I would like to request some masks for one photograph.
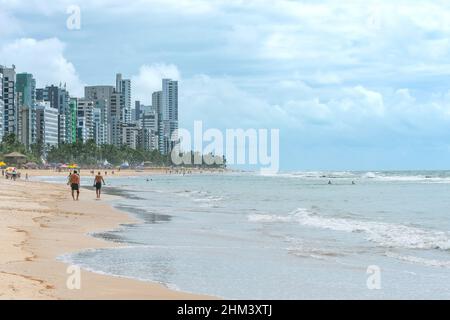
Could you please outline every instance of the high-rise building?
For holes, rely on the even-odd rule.
[[[134,121],[139,121],[141,117],[142,111],[141,105],[140,101],[135,101],[134,117]]]
[[[101,124],[101,109],[96,107],[94,107],[93,112],[93,138],[96,144],[97,145],[101,145],[101,130],[100,132]]]
[[[73,124],[76,123],[76,119],[73,118],[74,114],[73,106],[74,105],[70,106],[70,96],[65,86],[58,86],[52,85],[44,88],[36,90],[36,101],[46,101],[50,102],[50,106],[58,110],[58,144],[67,143],[71,143],[76,141],[72,139],[76,136],[76,126]]]
[[[135,123],[133,124],[122,124],[121,128],[122,132],[121,137],[122,138],[121,145],[127,146],[131,148],[136,149],[139,147],[139,140],[141,129],[139,125]]]
[[[77,126],[78,120],[77,122],[78,112],[78,98],[72,97],[70,97],[69,104],[70,121],[67,121],[68,126],[70,126],[70,130],[67,130],[68,134],[68,143],[73,143],[77,141]]]
[[[153,150],[158,149],[158,115],[155,111],[145,112],[142,116],[141,123],[142,132],[141,133],[141,147],[146,150]]]
[[[77,140],[83,142],[94,139],[94,120],[93,116],[94,108],[94,104],[92,101],[84,99],[78,99],[77,126]]]
[[[116,73],[116,91],[117,93],[121,93],[123,95],[124,103],[124,107],[122,110],[122,118],[124,123],[131,123],[132,121],[131,100],[131,80],[122,78],[122,74],[118,73],[117,75]]]
[[[94,139],[97,145],[108,144],[110,143],[108,138],[109,136],[108,110],[108,100],[104,99],[105,100],[95,100],[94,111],[93,115],[94,117]]]
[[[112,96],[115,92],[115,88],[112,86],[96,85],[98,86],[85,86],[85,99],[90,100],[94,102],[94,107],[102,109],[101,118],[101,123],[99,128],[103,133],[103,139],[99,137],[96,141],[97,144],[112,144],[112,125],[111,100]],[[114,109],[117,108],[115,104]],[[116,115],[115,110],[114,111],[114,115]]]
[[[5,67],[0,65],[0,72],[3,76],[3,83],[2,87],[3,93],[3,135],[12,134],[17,134],[17,117],[18,111],[16,105],[16,97],[15,90],[16,74],[14,64],[11,68]]]
[[[164,140],[164,128],[162,122],[163,117],[162,116],[162,91],[157,91],[152,94],[152,108],[155,110],[158,117],[158,149],[162,154],[165,149],[164,146],[165,145]]]
[[[122,135],[123,131],[122,130],[123,118],[123,114],[122,110],[123,110],[125,104],[124,97],[121,93],[115,92],[111,94],[110,109],[109,116],[111,144],[119,147],[122,143]]]
[[[36,91],[36,101],[43,101],[41,102],[47,101],[49,102],[48,94],[48,90],[47,90],[44,88],[37,88]]]
[[[172,122],[178,121],[178,82],[170,79],[162,79],[162,107],[163,119],[166,120],[166,119]]]
[[[37,135],[37,141],[43,144],[47,148],[50,146],[54,146],[58,145],[58,110],[51,107],[49,101],[39,101],[36,105],[36,113]]]
[[[0,72],[0,143],[2,142],[4,134],[4,120],[3,116],[4,112],[3,90],[3,74],[4,73]]]
[[[158,110],[159,118],[159,150],[162,154],[166,154],[170,153],[174,143],[172,139],[178,128],[178,82],[170,79],[162,79],[162,93],[158,92],[154,93],[152,98],[154,107]]]
[[[30,145],[36,143],[37,138],[36,117],[36,101],[35,97],[36,86],[36,82],[32,74],[26,73],[20,73],[16,75],[16,83],[17,105],[18,113],[16,117],[17,129],[17,134],[18,138],[25,146],[30,147]]]
[[[85,91],[84,98],[92,101],[99,100],[105,100],[109,101],[111,95],[115,90],[114,86],[104,85],[98,85],[94,86],[87,86],[85,87]]]

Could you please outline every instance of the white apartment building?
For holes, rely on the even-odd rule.
[[[40,142],[45,146],[54,146],[58,145],[58,109],[50,107],[50,102],[46,101],[41,101],[36,103],[36,116],[37,132],[37,136],[38,142]]]

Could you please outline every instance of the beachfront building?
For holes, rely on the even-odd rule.
[[[36,86],[36,82],[32,74],[26,73],[20,73],[16,75],[16,86],[17,108],[18,111],[16,115],[17,131],[16,133],[19,141],[29,148],[32,144],[36,143],[37,136],[36,119],[36,101],[35,96]]]
[[[54,146],[58,145],[58,110],[50,106],[50,102],[46,101],[39,101],[36,105],[36,113],[37,135],[37,141],[42,144],[46,147]]]
[[[14,64],[11,68],[0,65],[0,72],[2,75],[3,81],[2,85],[3,113],[3,135],[12,134],[17,134],[17,115],[18,111],[16,107],[16,97],[15,90],[16,74]]]
[[[63,87],[61,84],[58,86],[53,85],[42,88],[36,90],[36,101],[46,101],[50,102],[50,106],[58,110],[58,144],[66,143],[70,143],[74,142],[73,138],[76,137],[76,126],[73,125],[76,121],[75,116],[73,108],[70,104],[71,99],[65,85]]]
[[[141,115],[143,110],[142,111],[142,106],[140,102],[141,101],[135,101],[135,107],[134,112],[132,112],[134,115],[133,119],[136,121],[139,121],[141,119]]]
[[[31,107],[25,106],[19,107],[19,110],[16,116],[17,120],[17,136],[18,140],[28,148],[34,143],[36,142],[37,132],[36,125],[36,113],[35,104]],[[18,92],[17,96],[19,104],[22,94]]]
[[[108,114],[108,103],[106,99],[104,100],[96,100],[95,103],[93,112],[94,132],[94,140],[97,145],[109,144],[108,133],[109,133]]]
[[[78,98],[72,97],[70,97],[69,102],[69,111],[70,115],[69,119],[66,119],[67,126],[71,127],[67,130],[67,143],[73,143],[77,141],[77,128],[78,120],[77,122],[78,112]]]
[[[153,92],[152,97],[152,107],[156,111],[158,119],[158,149],[162,154],[164,149],[164,147],[163,149],[164,143],[164,136],[162,120],[163,119],[162,114],[162,91],[156,91],[158,92]]]
[[[122,111],[122,122],[128,124],[132,122],[131,101],[131,80],[122,78],[122,74],[118,73],[117,75],[116,73],[116,92],[122,94],[123,96],[124,101],[124,105]]]
[[[127,146],[134,149],[137,149],[139,145],[141,129],[139,125],[135,124],[122,124],[122,145]]]
[[[84,99],[79,99],[77,107],[78,107],[77,116],[77,141],[86,142],[90,140],[94,139],[94,125],[93,118],[94,104],[92,101]]]
[[[124,96],[120,93],[114,91],[111,95],[109,115],[110,127],[110,140],[112,145],[118,146],[122,145],[122,124],[124,124],[123,117],[124,114],[123,111],[125,104]]]
[[[3,90],[3,75],[0,71],[0,143],[3,139],[4,131],[3,132],[4,125],[4,121],[3,117],[4,111]]]
[[[141,128],[141,130],[139,134],[139,144],[142,149],[149,151],[158,150],[158,135],[156,131],[146,128]]]
[[[95,108],[99,108],[102,110],[101,125],[102,129],[105,135],[102,139],[96,140],[96,144],[104,144],[102,143],[111,144],[112,142],[112,135],[111,98],[115,91],[115,87],[108,85],[98,85],[94,86],[85,86],[85,99],[93,101]]]
[[[155,97],[156,101],[152,105],[157,107],[159,115],[159,151],[163,154],[169,154],[174,143],[170,140],[178,128],[178,82],[170,79],[162,79],[162,89],[161,93],[157,92]]]
[[[152,150],[158,149],[158,113],[154,110],[147,111],[142,115],[141,124],[142,131],[141,132],[141,146],[143,149],[151,151]]]

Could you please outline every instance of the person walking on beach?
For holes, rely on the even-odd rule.
[[[79,200],[80,188],[80,177],[76,170],[71,174],[69,176],[68,186],[70,183],[72,195],[73,200]],[[75,196],[75,190],[77,193],[76,199]]]
[[[102,184],[106,184],[104,180],[102,174],[101,176],[101,172],[98,172],[98,173],[95,177],[94,181],[94,185],[96,189],[96,193],[97,199],[100,199],[101,195],[101,192]]]

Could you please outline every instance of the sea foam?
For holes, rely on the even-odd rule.
[[[366,239],[379,245],[385,247],[391,247],[415,249],[431,249],[450,250],[450,234],[446,232],[430,230],[398,224],[373,221],[363,221],[354,219],[330,217],[318,214],[306,209],[300,208],[287,215],[276,215],[260,214],[262,215],[252,214],[248,216],[248,220],[252,222],[274,223],[279,222],[294,222],[304,226],[313,227],[337,231],[355,233],[363,233]]]

